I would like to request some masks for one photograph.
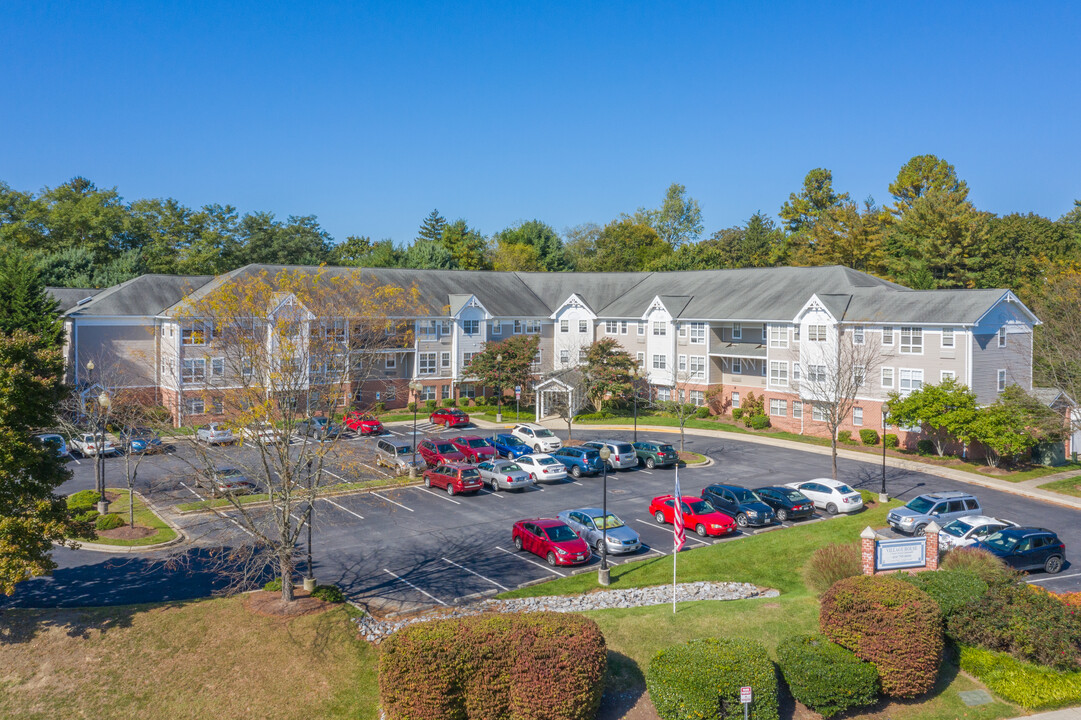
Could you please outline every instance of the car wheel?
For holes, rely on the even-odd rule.
[[[645,465],[647,469],[653,469],[657,466],[655,461],[651,456],[645,460]]]
[[[915,536],[924,536],[926,531],[926,525],[919,525],[914,529],[913,534]]]
[[[698,535],[702,537],[706,537],[707,535],[706,528],[704,524],[700,523],[696,526],[695,530]]]
[[[497,480],[493,479],[491,481],[491,489],[493,493],[497,493],[499,489],[499,485]]]
[[[778,509],[776,512],[776,517],[779,522],[784,522],[788,519],[788,515],[787,510],[783,509]]]
[[[657,523],[662,524],[665,522],[663,512],[661,511],[657,511],[654,516]]]
[[[735,519],[737,523],[740,528],[746,528],[748,524],[747,516],[743,513],[738,513]]]
[[[831,515],[837,515],[837,506],[833,503],[829,503],[826,507],[827,513]]]
[[[451,425],[450,421],[448,420],[449,421],[445,421],[444,424],[445,429],[450,429]]]
[[[571,467],[571,475],[576,479],[581,478],[581,469],[576,465]]]
[[[1063,561],[1061,557],[1057,556],[1051,556],[1046,561],[1044,567],[1045,572],[1052,574],[1056,574],[1062,569]]]
[[[604,542],[602,538],[597,540],[595,545],[597,554],[602,556],[604,553]]]
[[[533,451],[536,453],[540,453],[541,452],[541,448],[539,444],[535,444],[533,447]]]
[[[431,486],[431,481],[429,476],[425,476],[424,479],[424,486],[430,488]]]
[[[454,496],[455,494],[455,489],[453,484],[452,483],[448,483],[446,487],[447,492],[449,496]]]
[[[555,553],[550,551],[547,555],[546,559],[549,565],[554,567],[557,563]]]
[[[523,547],[523,543],[521,537],[515,537],[513,541],[514,547],[515,545],[516,550],[521,551]]]

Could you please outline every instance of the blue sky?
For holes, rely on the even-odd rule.
[[[742,222],[758,209],[774,214],[813,166],[831,168],[838,189],[888,202],[887,185],[910,156],[932,152],[954,163],[979,208],[1002,214],[1023,210],[1059,218],[1081,194],[1081,4],[1068,2],[800,3],[408,3],[66,3],[25,2],[0,7],[0,62],[5,86],[0,109],[0,181],[31,191],[83,174],[102,186],[117,186],[126,199],[173,196],[190,207],[215,202],[279,214],[315,214],[338,241],[353,233],[408,242],[425,214],[436,206],[448,219],[463,217],[488,235],[518,220],[539,218],[561,229],[588,221],[602,223],[640,206],[657,206],[670,182],[682,182],[702,206],[707,233]]]

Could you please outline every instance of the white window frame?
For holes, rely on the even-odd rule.
[[[898,368],[898,390],[902,395],[906,395],[921,389],[924,382],[924,373],[923,369],[905,368]]]
[[[706,345],[706,337],[707,323],[701,322],[691,322],[689,329],[689,343]]]
[[[882,339],[881,344],[885,347],[892,347],[894,344],[894,328],[891,326],[882,326]]]
[[[185,323],[181,330],[181,344],[184,346],[206,346],[209,334],[207,323],[193,322],[191,323]],[[196,328],[201,325],[201,329]]]
[[[211,377],[223,377],[225,374],[225,357],[216,357],[211,359],[209,366]]]
[[[732,392],[731,396],[732,408],[736,409],[740,408],[740,394],[737,390],[736,392]]]
[[[683,354],[679,354],[678,359],[677,370],[681,372],[686,372],[688,368],[687,359],[687,355]]]
[[[617,334],[618,330],[618,322],[613,320],[605,320],[605,334],[609,335],[613,335]]]
[[[434,320],[429,320],[425,321],[418,321],[416,324],[416,328],[418,339],[423,338],[433,338],[438,336],[438,323]]]
[[[853,375],[853,383],[856,388],[861,388],[867,384],[867,371],[865,365],[860,364],[858,365],[854,365],[852,369]]]
[[[1007,330],[1005,325],[998,330],[998,348],[1005,348],[1007,344]]]
[[[895,385],[895,371],[893,367],[882,367],[880,373],[880,384],[882,389],[893,389]]]
[[[440,337],[448,337],[452,334],[451,325],[452,325],[451,320],[447,319],[439,321],[439,333]]]
[[[1002,392],[1005,390],[1007,381],[1007,373],[1006,369],[999,369],[997,373],[997,392]]]
[[[956,381],[956,372],[951,370],[940,370],[940,384],[948,379],[952,379]]]
[[[901,354],[914,355],[923,355],[923,332],[922,327],[910,326],[903,326],[900,328],[899,351]],[[906,340],[906,334],[908,339]]]
[[[668,357],[664,354],[653,354],[652,359],[652,368],[656,370],[666,370],[667,366],[666,362]]]
[[[852,414],[853,421],[853,425],[858,427],[863,425],[864,420],[863,411],[863,407],[853,407]]]
[[[688,402],[697,407],[702,407],[705,403],[704,392],[700,390],[689,390],[688,395]]]
[[[434,375],[437,371],[438,354],[435,352],[420,352],[417,357],[418,375]]]
[[[690,379],[697,380],[704,380],[706,375],[706,360],[705,356],[689,356],[689,373]]]
[[[440,354],[440,368],[450,368],[452,355],[450,351],[442,351]]]
[[[190,397],[185,399],[185,406],[186,412],[190,415],[198,415],[205,414],[205,400],[201,397]]]
[[[738,358],[730,358],[730,365],[731,373],[737,375],[742,375],[742,359]]]
[[[656,391],[658,401],[665,402],[670,401],[672,397],[672,393],[670,388],[666,387],[659,387]]]
[[[941,347],[944,348],[954,349],[956,344],[955,341],[955,330],[952,328],[943,328],[941,332]]]
[[[788,348],[788,326],[769,325],[769,348]]]
[[[865,345],[865,330],[863,326],[854,326],[852,329],[853,345]]]
[[[462,321],[463,334],[470,336],[475,335],[480,333],[480,321],[475,319],[467,319]]]
[[[480,352],[463,352],[462,365],[463,370],[468,367],[472,360]]]
[[[636,359],[640,368],[645,368],[645,352],[636,352]]]
[[[560,333],[569,333],[569,319],[560,319]]]
[[[818,404],[812,403],[812,420],[818,422],[826,422],[826,416],[825,412],[822,407]]]
[[[583,363],[587,362],[588,356],[588,348],[579,348],[578,359],[579,363]]]
[[[779,398],[770,398],[769,405],[769,414],[772,416],[783,417],[787,417],[787,400]]]
[[[781,387],[787,387],[789,382],[788,378],[789,374],[789,363],[785,361],[769,361],[769,384]]]
[[[181,381],[186,384],[188,383],[205,382],[207,375],[206,358],[186,358],[182,360],[181,371]]]
[[[220,396],[215,396],[211,398],[211,414],[220,415],[224,414],[224,398]]]
[[[731,330],[731,336],[733,340],[742,340],[742,323],[733,323]]]
[[[678,337],[683,338],[688,338],[688,329],[686,323],[677,323],[677,329]]]
[[[799,362],[792,362],[791,370],[792,380],[797,383],[801,380],[801,366]]]
[[[581,335],[589,332],[588,324],[588,320],[584,319],[579,319],[578,324],[578,331]]]
[[[620,321],[620,335],[627,335],[629,332],[629,325],[628,321]]]
[[[792,404],[792,417],[795,419],[801,419],[803,415],[803,403],[798,400],[794,400]]]
[[[385,358],[385,362],[384,364],[386,370],[395,370],[397,367],[397,360],[396,356],[392,354],[388,354]]]
[[[494,336],[498,335],[502,335],[502,322],[498,321],[490,321],[490,334]]]
[[[828,327],[824,324],[809,324],[807,336],[809,342],[826,342],[828,334]]]
[[[653,336],[666,336],[667,332],[667,323],[660,321],[652,321],[652,332]]]
[[[568,349],[560,349],[560,364],[569,364],[570,360],[569,351]]]
[[[646,323],[643,321],[638,321],[637,326],[637,332],[638,336],[646,336]]]

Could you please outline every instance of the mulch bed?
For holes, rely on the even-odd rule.
[[[311,597],[306,591],[298,588],[294,589],[295,599],[292,603],[283,603],[280,592],[258,591],[246,594],[244,601],[244,607],[250,612],[257,615],[287,619],[320,612],[330,609],[334,605],[320,599]]]
[[[98,536],[103,538],[129,540],[135,540],[151,536],[155,534],[156,530],[152,528],[137,525],[133,527],[127,525],[110,530],[105,530],[97,531]]]

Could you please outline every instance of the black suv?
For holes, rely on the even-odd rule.
[[[701,497],[706,500],[718,510],[733,517],[741,528],[749,526],[760,526],[772,524],[774,517],[774,511],[769,505],[765,503],[752,491],[740,486],[715,484],[708,486],[702,490]]]
[[[773,509],[777,520],[781,522],[812,517],[815,513],[814,503],[799,491],[792,488],[772,486],[759,488],[754,491],[762,501]]]

